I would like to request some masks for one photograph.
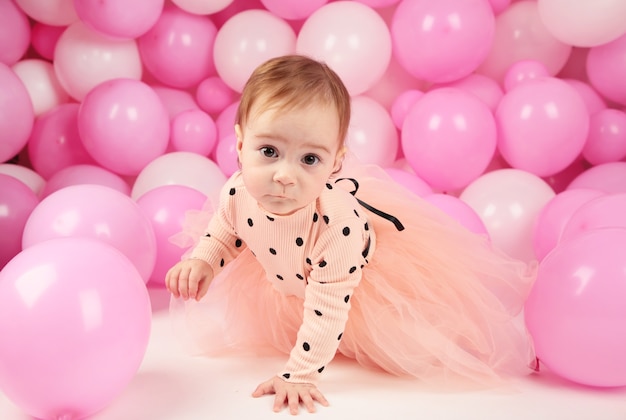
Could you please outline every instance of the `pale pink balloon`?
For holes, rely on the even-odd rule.
[[[45,197],[32,212],[24,228],[22,243],[23,249],[51,239],[67,237],[96,239],[114,247],[124,254],[134,265],[143,280],[147,282],[155,265],[156,257],[156,240],[150,222],[135,202],[129,196],[109,187],[95,184],[79,184],[62,188]]]
[[[184,185],[195,189],[201,192],[214,202],[218,202],[220,191],[226,181],[226,177],[215,162],[208,158],[191,152],[171,152],[158,157],[144,167],[135,180],[131,190],[131,197],[136,200],[146,192],[164,185]]]
[[[143,360],[149,342],[152,317],[150,297],[136,269],[126,257],[112,246],[89,238],[59,238],[37,244],[21,252],[0,273],[0,335],[11,338],[11,345],[0,346],[0,386],[7,397],[26,414],[18,416],[45,419],[68,419],[89,418],[115,401],[134,378]]]
[[[457,88],[446,87],[426,92],[411,108],[405,118],[401,133],[401,144],[404,155],[417,175],[426,181],[434,188],[441,191],[453,191],[464,187],[484,172],[492,158],[496,149],[496,125],[492,114],[486,105],[475,96]]]
[[[24,84],[11,68],[5,64],[0,63],[0,102],[0,162],[5,162],[17,155],[27,143],[34,123],[34,111],[30,96]]]
[[[529,80],[508,91],[502,98],[495,114],[498,130],[498,150],[509,164],[514,168],[525,170],[541,177],[548,176],[559,172],[574,162],[583,149],[589,130],[589,115],[585,104],[580,95],[567,83],[551,76],[538,79]]]
[[[424,199],[435,206],[460,223],[460,225],[472,232],[478,234],[488,236],[488,232],[484,224],[474,209],[460,199],[450,195],[438,193],[428,195],[424,196]]]
[[[495,19],[493,11],[487,0],[441,0],[437,1],[423,0],[404,0],[399,3],[390,26],[393,39],[394,53],[402,65],[415,77],[437,83],[451,82],[467,76],[473,72],[488,55],[494,39]]]
[[[290,25],[284,20],[266,10],[251,9],[240,12],[230,18],[219,30],[215,39],[214,52],[215,67],[220,78],[232,89],[237,92],[241,92],[246,82],[256,67],[271,58],[294,53],[296,46],[296,34]]]
[[[268,11],[284,19],[295,20],[305,19],[322,6],[326,4],[330,0],[301,0],[297,1],[289,0],[261,0],[261,2]]]
[[[227,107],[238,99],[238,94],[233,90],[219,77],[213,76],[201,81],[196,88],[195,100],[201,109],[210,114],[219,114]]]
[[[24,59],[14,64],[12,68],[16,75],[21,79],[29,93],[36,117],[56,107],[61,104],[69,101],[69,96],[59,82],[54,70],[53,65],[48,61],[40,59]]]
[[[326,4],[317,10],[307,18],[298,34],[296,50],[299,54],[304,54],[325,62],[336,72],[343,81],[351,95],[359,95],[371,88],[384,74],[391,60],[392,48],[391,34],[385,22],[379,14],[371,8],[358,2],[340,1]]]
[[[78,17],[74,8],[74,0],[48,0],[44,1],[36,0],[15,0],[16,4],[29,16],[36,21],[49,25],[60,26],[66,26],[78,20]]]
[[[403,93],[410,90],[418,90],[423,91],[427,89],[429,84],[414,77],[410,74],[392,57],[386,71],[383,75],[373,86],[362,94],[374,99],[390,111],[397,98]]]
[[[597,112],[590,117],[590,124],[589,135],[582,152],[583,157],[591,164],[594,165],[623,160],[626,156],[626,112],[616,109],[607,108]]]
[[[415,89],[410,89],[403,92],[397,96],[392,105],[391,109],[391,113],[392,119],[395,125],[399,129],[401,129],[405,118],[410,109],[424,94],[421,90]]]
[[[376,9],[388,7],[396,4],[401,0],[354,0]]]
[[[581,47],[592,47],[610,42],[626,33],[626,2],[619,0],[584,0],[573,2],[569,0],[537,0],[538,10],[543,23],[556,38],[569,45]]]
[[[36,52],[45,59],[52,61],[54,57],[54,51],[58,40],[67,27],[63,26],[54,26],[48,25],[38,22],[33,24],[31,31],[31,45]]]
[[[163,9],[164,4],[164,0],[134,0],[130,2],[123,0],[109,0],[105,2],[98,0],[73,0],[75,10],[78,16],[82,21],[93,29],[99,32],[113,37],[129,39],[136,38],[142,35],[150,29],[157,21]]]
[[[559,77],[566,82],[576,90],[583,99],[587,107],[588,112],[591,117],[594,114],[599,111],[607,108],[607,103],[597,91],[588,83],[580,80],[574,79],[570,79]]]
[[[228,177],[230,176],[239,169],[239,162],[236,147],[237,138],[234,133],[230,135],[227,135],[219,140],[214,151],[215,161],[223,173]]]
[[[388,111],[376,101],[366,96],[360,96],[352,97],[351,120],[347,135],[346,146],[361,162],[375,164],[382,167],[391,166],[397,157],[399,145],[399,138],[398,131],[394,124]]]
[[[53,64],[59,81],[69,95],[81,102],[90,90],[102,82],[118,78],[129,78],[139,80],[142,75],[142,64],[138,48],[135,40],[116,40],[96,32],[89,28],[83,22],[79,21],[69,26],[60,37],[55,48]]]
[[[151,85],[151,87],[158,96],[166,109],[171,121],[175,116],[184,111],[192,110],[196,110],[199,108],[192,94],[185,90],[157,85]]]
[[[93,184],[105,186],[113,189],[129,197],[131,189],[129,183],[125,181],[122,177],[106,169],[96,165],[86,164],[76,164],[61,169],[52,175],[48,180],[41,194],[41,199],[63,188],[75,185]]]
[[[200,210],[207,199],[205,195],[193,188],[180,185],[165,185],[150,190],[137,199],[137,204],[150,221],[156,238],[156,263],[147,285],[157,287],[165,287],[165,276],[168,270],[179,261],[185,250],[170,241],[170,237],[182,231],[186,212],[190,210]]]
[[[234,135],[235,133],[234,129],[235,123],[236,112],[240,101],[236,101],[228,106],[220,113],[216,119],[216,125],[218,137],[220,140],[227,136]]]
[[[205,156],[209,156],[215,146],[217,139],[217,132],[215,123],[211,117],[201,109],[183,111],[174,117],[171,123],[170,146],[172,150],[192,152]]]
[[[529,80],[533,80],[549,76],[547,68],[541,62],[534,60],[521,60],[511,65],[507,71],[506,71],[503,84],[504,84],[505,91],[508,91],[519,85],[519,84]]]
[[[467,186],[461,193],[459,198],[473,208],[482,220],[491,239],[491,243],[513,257],[525,261],[532,261],[537,258],[533,245],[533,227],[538,214],[555,195],[554,191],[540,178],[533,174],[517,169],[501,169],[489,172],[479,177]]]
[[[581,173],[572,180],[566,189],[579,188],[584,188],[597,189],[609,193],[619,193],[626,192],[626,185],[623,180],[626,179],[626,162],[611,162],[593,166]]]
[[[95,162],[82,143],[78,130],[78,112],[81,104],[73,103],[62,104],[42,115],[35,122],[27,147],[29,160],[34,169],[47,180],[55,173],[64,168],[72,165],[86,163],[90,164]]]
[[[560,241],[561,236],[565,226],[575,211],[586,202],[605,194],[604,192],[592,189],[576,188],[557,193],[553,198],[549,200],[539,212],[533,227],[533,248],[538,259],[542,260]]]
[[[626,193],[615,193],[611,194],[602,194],[584,203],[575,210],[570,217],[564,227],[559,242],[562,243],[573,239],[588,231],[607,228],[626,228],[626,219],[624,216],[626,213]]]
[[[223,10],[233,3],[233,0],[213,0],[209,1],[203,0],[172,0],[172,2],[181,9],[193,14],[202,15],[206,15],[213,14],[219,12]],[[241,3],[241,0],[237,1]]]
[[[24,12],[16,5],[14,1],[0,1],[0,62],[10,66],[14,64],[24,56],[29,46],[31,39],[31,30],[28,18]]]
[[[214,56],[214,44],[216,40],[217,28],[213,22],[206,16],[201,16],[190,13],[173,6],[166,6],[162,12],[158,20],[145,34],[138,38],[138,44],[144,66],[156,79],[167,86],[181,88],[190,88],[211,75],[215,74]]]
[[[89,92],[80,106],[78,117],[78,127],[82,142],[89,154],[102,166],[121,175],[136,175],[151,161],[165,152],[169,141],[170,127],[167,111],[156,93],[145,83],[131,79],[116,79],[102,83]]]
[[[413,173],[399,168],[392,167],[388,167],[383,169],[393,180],[406,188],[410,191],[419,196],[424,197],[428,195],[433,194],[433,190],[427,182],[423,180]]]
[[[12,176],[26,185],[39,197],[43,190],[46,184],[46,180],[39,174],[31,168],[19,164],[5,163],[0,165],[0,174]]]
[[[594,47],[590,48],[587,58],[587,71],[590,83],[604,98],[622,105],[626,105],[626,81],[623,76],[626,71],[626,34],[613,41]]]
[[[535,60],[544,64],[550,75],[555,75],[562,69],[569,57],[572,47],[556,39],[545,27],[540,18],[535,1],[519,1],[513,3],[505,10],[496,17],[494,40],[491,50],[476,70],[479,74],[486,75],[502,84],[506,72],[512,64],[521,60]]]

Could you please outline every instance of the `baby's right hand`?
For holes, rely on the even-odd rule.
[[[181,297],[185,300],[190,299],[200,300],[206,293],[213,278],[213,271],[210,265],[205,261],[198,259],[187,259],[179,262],[168,271],[165,278],[165,283],[168,290],[176,298]]]

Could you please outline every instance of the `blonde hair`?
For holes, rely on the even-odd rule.
[[[244,87],[236,114],[235,123],[244,128],[253,106],[257,100],[261,99],[265,108],[277,106],[279,110],[292,109],[309,105],[313,103],[335,106],[339,120],[339,129],[338,138],[340,147],[344,145],[350,120],[350,96],[345,86],[337,74],[324,63],[302,55],[288,55],[270,59],[255,69]]]

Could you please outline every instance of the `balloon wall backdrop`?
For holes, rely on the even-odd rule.
[[[382,166],[392,178],[515,258],[539,262],[538,277],[524,314],[544,366],[569,380],[593,387],[626,386],[626,305],[626,222],[626,2],[620,0],[219,0],[0,0],[0,293],[0,387],[29,414],[42,418],[81,418],[105,407],[127,382],[144,348],[144,336],[116,334],[112,329],[130,327],[107,311],[113,304],[138,330],[146,332],[143,294],[110,294],[112,279],[122,287],[162,287],[164,271],[185,252],[168,239],[182,228],[186,212],[216,201],[222,184],[237,168],[232,121],[242,87],[255,66],[272,57],[299,52],[326,62],[341,76],[351,94],[354,111],[346,143],[361,161]],[[47,390],[46,383],[56,384],[51,365],[67,366],[68,353],[58,350],[70,334],[73,354],[84,363],[106,364],[107,352],[84,353],[96,346],[127,346],[135,359],[101,384],[84,390],[78,372],[65,389]],[[55,320],[71,326],[80,322],[83,289],[102,310],[102,335],[89,341],[85,330],[56,331]],[[14,363],[9,347],[19,342],[35,348],[41,372],[31,363]],[[57,402],[78,389],[88,393],[72,412],[64,412]],[[9,328],[14,319],[23,319],[24,329]],[[27,295],[20,293],[26,283],[38,286]],[[48,311],[65,308],[51,318]]]

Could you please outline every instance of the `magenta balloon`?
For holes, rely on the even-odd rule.
[[[602,45],[592,47],[587,55],[586,68],[590,83],[599,93],[607,99],[622,105],[626,105],[626,82],[623,76],[626,71],[626,33],[615,40]]]
[[[34,169],[43,177],[48,179],[60,170],[69,166],[79,164],[95,164],[94,160],[84,147],[78,131],[78,113],[80,105],[76,103],[62,104],[38,117],[35,122],[27,148],[30,161]]]
[[[473,95],[459,89],[446,87],[427,92],[413,105],[406,116],[402,127],[401,142],[405,157],[417,175],[436,189],[443,191],[454,191],[467,185],[483,173],[492,159],[496,148],[496,125],[492,114],[485,103]]]
[[[220,78],[215,76],[206,79],[199,83],[196,89],[196,93],[195,98],[200,108],[210,114],[219,114],[227,107],[238,99],[238,94],[233,90]]]
[[[193,109],[180,112],[171,120],[170,148],[174,151],[185,151],[197,153],[204,156],[208,156],[214,149],[217,139],[217,131],[215,122],[207,113],[199,109]]]
[[[164,153],[168,145],[170,130],[168,114],[157,94],[145,83],[132,79],[114,79],[100,84],[90,91],[82,102],[78,115],[78,127],[83,144],[90,155],[102,166],[121,175],[137,175],[145,165]]]
[[[43,199],[31,214],[25,226],[22,241],[23,249],[46,240],[63,237],[83,237],[97,239],[120,250],[135,266],[143,280],[147,282],[155,266],[156,254],[156,239],[149,220],[143,213],[134,200],[118,191],[102,185],[83,184],[70,186],[60,189]]]
[[[328,0],[300,0],[296,1],[290,0],[261,0],[261,2],[265,8],[274,14],[284,19],[293,20],[298,20],[305,19],[309,16],[316,10],[330,1]]]
[[[24,56],[29,46],[31,39],[31,30],[29,20],[26,14],[16,5],[14,1],[6,1],[0,1],[0,62],[9,65],[13,65]]]
[[[202,80],[216,73],[213,58],[214,44],[217,32],[217,26],[206,16],[195,15],[173,6],[165,6],[157,22],[145,34],[138,38],[138,45],[143,63],[148,70],[157,80],[171,87],[188,88],[197,84]]]
[[[39,203],[39,200],[33,190],[19,180],[12,176],[0,173],[0,232],[3,232],[0,236],[0,270],[16,255],[22,250],[22,236],[25,224],[32,212]]]
[[[573,239],[560,244],[551,251],[540,264],[537,278],[525,306],[525,321],[534,342],[538,358],[555,374],[577,383],[597,387],[626,386],[626,304],[626,228],[608,228],[588,231]]]
[[[133,378],[141,364],[148,344],[151,326],[151,304],[145,285],[132,263],[119,251],[107,244],[89,238],[60,238],[42,242],[24,250],[8,263],[0,273],[0,336],[11,339],[9,344],[0,346],[0,389],[13,403],[31,416],[42,419],[72,419],[85,418],[103,409],[122,393]]]
[[[498,130],[498,149],[504,158],[512,167],[530,172],[542,178],[562,171],[575,161],[583,149],[589,130],[589,115],[583,99],[568,83],[554,77],[544,77],[525,81],[506,93],[501,100],[495,114]]]
[[[495,26],[495,17],[490,5],[486,0],[403,0],[398,5],[391,23],[391,32],[395,54],[401,64],[415,77],[437,83],[448,82],[460,79],[472,73],[488,55],[493,42]]]
[[[183,231],[186,212],[190,210],[200,210],[207,199],[206,195],[193,188],[181,185],[165,185],[153,189],[140,196],[137,200],[138,205],[150,221],[156,236],[157,252],[156,264],[149,281],[148,286],[164,287],[165,275],[170,268],[181,259],[184,249],[169,241],[171,236]]]
[[[0,102],[0,162],[4,162],[12,158],[19,153],[27,143],[34,124],[34,109],[28,92],[24,84],[11,68],[5,64],[0,63]]]
[[[31,45],[36,52],[44,58],[50,61],[54,60],[54,51],[57,43],[60,37],[66,28],[63,26],[53,26],[44,24],[40,22],[35,22],[32,27],[31,34]]]

